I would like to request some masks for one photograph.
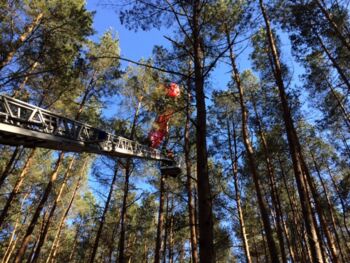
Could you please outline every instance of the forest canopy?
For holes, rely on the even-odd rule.
[[[2,263],[15,262],[119,262],[191,263],[238,262],[350,262],[350,25],[348,0],[274,0],[96,0],[93,5],[83,0],[0,0],[0,142],[0,237],[0,258]],[[29,146],[7,142],[3,127],[10,124],[16,128],[33,127],[34,122],[23,124],[5,102],[4,97],[33,105],[101,131],[99,140],[106,140],[108,134],[148,147],[158,148],[159,152],[167,156],[167,162],[133,156],[89,153],[72,149],[54,150],[35,140]],[[140,42],[129,47],[118,31],[140,36]],[[173,177],[164,173],[164,167],[178,169],[182,172]],[[148,54],[143,46],[145,40],[153,42],[152,54]],[[136,50],[143,55],[136,59],[126,56]],[[108,9],[113,11],[113,16],[95,15]],[[110,26],[101,29],[97,24],[102,20]]]

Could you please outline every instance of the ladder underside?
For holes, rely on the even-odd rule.
[[[169,159],[158,150],[142,145],[137,142],[94,128],[89,125],[61,116],[49,111],[7,96],[0,95],[0,143],[6,145],[30,147],[38,147],[71,152],[82,152],[100,154],[123,158],[127,157],[138,158],[142,158],[152,160],[169,161]]]

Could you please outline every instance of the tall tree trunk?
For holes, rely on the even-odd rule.
[[[281,209],[281,205],[278,192],[277,190],[275,173],[271,157],[269,153],[270,152],[268,148],[266,139],[261,120],[256,107],[256,102],[254,97],[252,94],[252,102],[255,115],[257,121],[258,131],[259,136],[263,147],[262,147],[264,154],[266,166],[267,173],[269,180],[271,195],[272,204],[276,214],[277,235],[279,242],[282,260],[282,262],[287,263],[287,257],[285,252],[282,221],[283,221]]]
[[[326,8],[320,0],[317,0],[315,1],[317,5],[330,24],[331,28],[333,28],[337,36],[345,47],[350,51],[350,46],[349,39],[348,39],[345,37],[344,36],[341,29],[335,22],[333,18],[333,16]]]
[[[172,197],[171,202],[171,211],[170,215],[169,230],[169,240],[168,257],[168,263],[173,263],[174,261],[173,257],[174,257],[173,249],[174,247],[174,228],[173,230],[174,224],[174,217],[173,213],[174,205],[174,200]]]
[[[14,164],[20,149],[20,147],[18,146],[16,146],[15,149],[12,154],[10,159],[6,165],[6,166],[2,173],[1,172],[0,181],[0,190],[2,186],[6,179],[9,174],[10,171]]]
[[[340,108],[344,118],[345,123],[349,129],[350,132],[350,116],[345,107],[343,103],[342,104],[342,99],[338,97],[338,96],[335,90],[329,81],[327,79],[327,82],[328,86],[331,91],[331,92],[337,103]]]
[[[188,201],[189,223],[190,229],[191,251],[191,257],[192,263],[198,263],[197,239],[196,228],[196,223],[195,216],[196,210],[193,204],[192,185],[192,175],[191,168],[192,166],[190,156],[190,146],[191,148],[190,141],[190,94],[189,92],[187,97],[186,116],[185,130],[184,143],[184,149],[186,169],[186,184]],[[188,85],[188,89],[191,87]]]
[[[199,0],[193,0],[193,6],[192,29],[193,33],[192,38],[193,39],[194,75],[197,114],[196,125],[196,138],[197,170],[198,207],[199,235],[200,259],[200,263],[213,263],[215,260],[213,225],[212,210],[212,200],[210,188],[209,173],[208,175],[207,144],[206,140],[207,132],[205,95],[204,92],[204,71],[202,66],[203,62],[202,40],[200,31],[201,29],[199,18],[202,11],[203,13],[202,5],[203,3]]]
[[[328,58],[331,62],[333,66],[336,70],[338,74],[343,81],[346,85],[349,91],[350,91],[350,83],[346,75],[338,63],[336,59],[332,55],[325,45],[322,39],[318,34],[317,31],[315,34],[323,50]]]
[[[276,49],[275,42],[270,26],[270,22],[268,17],[262,0],[259,0],[260,6],[265,22],[268,41],[274,65],[271,65],[279,91],[280,98],[283,111],[283,118],[285,125],[289,147],[290,153],[293,163],[293,167],[296,179],[305,225],[312,257],[312,262],[323,262],[321,251],[321,243],[317,236],[317,227],[313,222],[310,200],[307,199],[307,190],[303,176],[304,169],[303,164],[303,158],[298,137],[294,125],[290,110],[282,76],[281,66],[278,54]]]
[[[80,229],[81,226],[79,225],[76,230],[75,238],[74,239],[72,249],[71,248],[71,253],[69,254],[69,258],[68,262],[72,262],[72,261],[75,251],[78,241],[78,240]],[[55,258],[57,251],[57,249],[56,249],[53,254],[53,259]]]
[[[33,258],[33,256],[37,247],[40,237],[43,233],[45,227],[45,223],[47,220],[48,214],[48,210],[46,210],[43,215],[42,218],[41,226],[40,227],[40,232],[39,230],[36,236],[28,257],[27,258],[27,263],[31,263]]]
[[[260,177],[257,168],[256,160],[255,160],[253,147],[249,137],[248,126],[248,114],[245,103],[244,97],[244,93],[240,78],[239,72],[236,65],[232,46],[229,47],[230,54],[231,66],[233,70],[233,77],[236,83],[239,95],[239,100],[241,108],[242,122],[242,133],[243,141],[246,151],[248,159],[250,172],[252,174],[259,207],[267,240],[271,262],[279,262],[278,253],[275,242],[273,238],[273,233],[269,216],[268,207],[264,198],[262,192],[260,184]],[[228,44],[231,43],[229,32],[227,32],[226,35]]]
[[[8,213],[8,211],[11,205],[13,200],[18,193],[23,183],[33,159],[35,152],[35,148],[31,150],[27,159],[18,178],[15,183],[15,185],[10,194],[3,209],[2,210],[0,217],[0,227],[1,227]]]
[[[124,263],[125,259],[124,251],[125,247],[125,231],[126,233],[125,225],[125,221],[127,213],[127,205],[129,189],[129,179],[131,171],[132,162],[130,158],[127,158],[127,159],[124,166],[125,168],[125,179],[124,183],[123,200],[120,218],[120,228],[119,249],[119,254],[118,258],[120,263]],[[142,104],[143,97],[139,97],[141,98],[138,98],[138,105],[137,105],[133,120],[132,126],[131,129],[130,138],[132,141],[135,135],[136,127],[139,114]]]
[[[313,178],[307,171],[306,173],[306,178],[312,195],[319,220],[322,230],[326,238],[327,243],[331,254],[332,262],[338,262],[338,258],[337,254],[338,254],[335,244],[335,241],[333,236],[330,232],[330,230],[328,226],[328,223],[325,217],[322,204],[321,205],[322,200]],[[304,162],[304,166],[306,165]]]
[[[113,256],[115,244],[115,236],[116,236],[119,229],[119,221],[118,224],[114,224],[114,225],[111,237],[109,244],[109,254],[108,259],[109,257],[109,263],[112,263],[113,261]]]
[[[234,126],[233,129],[233,147],[232,145],[231,132],[229,122],[227,119],[227,123],[228,139],[230,156],[231,162],[234,181],[235,194],[235,198],[237,209],[240,226],[241,234],[242,241],[245,254],[246,260],[247,263],[251,263],[252,261],[249,249],[248,237],[247,236],[244,218],[241,203],[241,199],[240,192],[238,184],[238,154],[237,149],[236,130]],[[232,146],[234,150],[234,152],[232,152],[232,151]]]
[[[18,236],[17,235],[15,240],[14,238],[17,233],[18,227],[20,223],[20,217],[17,217],[14,228],[12,231],[12,232],[8,246],[6,250],[2,259],[2,263],[7,263],[9,260],[16,245],[18,238]],[[21,212],[22,212],[24,204],[29,194],[28,192],[23,198],[21,204],[20,209],[21,207]],[[26,216],[22,223],[23,225],[25,222]]]
[[[52,206],[41,235],[40,235],[37,246],[33,258],[31,262],[33,263],[37,261],[40,254],[41,249],[46,239],[47,234],[56,209],[58,204],[61,200],[62,195],[65,187],[67,183],[67,180],[69,176],[73,166],[75,160],[74,156],[70,161],[66,172],[64,176],[62,184],[56,197]]]
[[[96,236],[92,251],[91,257],[90,258],[90,262],[93,263],[98,249],[99,242],[102,232],[105,221],[106,215],[108,211],[114,188],[115,182],[117,178],[118,170],[118,161],[117,159],[115,163],[114,174],[111,183],[109,191],[105,205],[101,219],[98,230]]]
[[[321,172],[314,155],[311,150],[310,153],[317,174],[323,190],[326,200],[329,214],[335,237],[339,250],[340,256],[343,262],[345,262],[344,257],[342,250],[339,236],[337,230],[334,213],[333,212],[334,208],[332,204],[328,195],[328,189],[321,175]],[[337,260],[338,254],[334,255],[335,251],[331,251],[333,257],[337,258],[333,261],[336,262]]]
[[[155,248],[154,255],[154,263],[160,263],[162,247],[162,236],[164,220],[164,215],[163,210],[164,212],[165,186],[165,176],[161,175],[160,181],[159,200],[158,222],[157,227],[157,232]]]
[[[300,224],[302,229],[303,225],[299,223],[302,219],[301,220],[300,214],[297,210],[297,206],[296,203],[295,198],[290,191],[290,187],[287,182],[286,174],[284,170],[282,161],[280,156],[278,156],[279,167],[280,167],[282,179],[287,195],[291,213],[292,211],[292,215],[291,217],[293,229],[291,229],[293,234],[297,237],[296,241],[294,237],[293,248],[295,251],[294,255],[297,255],[295,262],[300,262],[302,258],[305,259],[310,260],[310,256],[309,258],[310,253],[308,245],[305,241],[305,237],[304,236],[299,229],[300,229]],[[304,240],[306,247],[302,245]],[[299,252],[299,247],[301,251],[301,253],[299,253]]]
[[[54,258],[57,252],[59,240],[63,227],[65,221],[68,215],[74,201],[77,193],[80,187],[81,183],[84,173],[85,167],[87,166],[88,160],[87,158],[84,162],[83,167],[81,171],[74,190],[70,200],[59,223],[57,231],[50,250],[49,254],[47,258],[46,263],[49,263],[51,260],[51,258]],[[73,247],[72,250],[74,250]]]
[[[347,221],[348,217],[346,212],[347,210],[345,201],[342,196],[339,189],[337,181],[335,179],[327,160],[323,160],[326,165],[328,173],[332,183],[333,187],[334,188],[338,198],[339,199],[342,210],[343,224],[347,233],[348,237],[350,237],[350,231],[348,227]]]
[[[28,245],[31,239],[32,234],[36,225],[38,221],[45,204],[47,201],[50,193],[56,180],[58,175],[58,171],[65,153],[61,152],[56,162],[55,167],[50,176],[50,180],[48,184],[45,189],[44,193],[40,201],[38,206],[35,211],[31,221],[29,225],[21,243],[14,262],[17,263],[23,262],[22,261]]]
[[[163,263],[166,263],[167,257],[167,248],[168,242],[167,244],[168,238],[170,222],[169,217],[170,212],[169,197],[169,192],[166,192],[165,197],[166,201],[165,212],[165,223],[163,241],[163,249],[162,253],[163,253],[162,257],[163,259]]]
[[[42,20],[43,16],[43,13],[38,13],[33,19],[31,23],[27,26],[25,30],[22,34],[12,46],[13,46],[11,51],[7,53],[3,60],[1,61],[0,62],[0,71],[12,60],[15,54],[22,45],[28,38],[33,32],[35,28],[39,25]]]

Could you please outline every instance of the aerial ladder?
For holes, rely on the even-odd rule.
[[[95,128],[85,123],[74,120],[17,99],[4,95],[0,95],[0,144],[15,146],[21,146],[31,148],[38,147],[69,152],[86,153],[90,153],[122,158],[139,158],[149,160],[160,161],[161,165],[160,170],[163,175],[177,176],[181,173],[181,169],[175,161],[160,150],[146,146],[117,134],[112,134],[101,129]]]

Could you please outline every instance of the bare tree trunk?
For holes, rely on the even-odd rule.
[[[341,257],[343,262],[345,262],[342,250],[339,236],[337,232],[337,229],[334,215],[333,211],[333,207],[331,203],[330,199],[328,195],[328,189],[321,175],[320,169],[315,158],[315,157],[311,150],[310,153],[312,159],[320,182],[322,186],[323,191],[324,191],[327,203],[328,210],[330,217],[336,241],[339,249],[340,257]],[[332,257],[335,257],[334,262],[338,261],[337,256],[338,258],[338,254],[334,255],[335,252],[336,254],[336,250],[334,247],[334,251],[332,250],[331,249]]]
[[[69,256],[69,261],[67,262],[72,262],[73,257],[75,252],[76,246],[78,242],[78,238],[80,229],[80,224],[77,228],[75,236],[73,243],[73,244],[70,255]],[[57,250],[58,249],[56,249],[53,254],[53,258],[55,258],[55,257]]]
[[[252,102],[257,122],[258,129],[258,133],[261,141],[265,159],[266,167],[270,185],[271,195],[272,204],[276,214],[277,235],[279,242],[282,260],[282,262],[287,263],[287,257],[285,251],[284,245],[283,228],[282,223],[283,217],[282,219],[281,205],[276,185],[276,178],[274,168],[272,162],[271,156],[270,156],[264,131],[262,125],[261,120],[256,107],[256,102],[254,96],[252,96]]]
[[[3,209],[2,210],[0,217],[0,227],[3,224],[13,200],[18,193],[24,181],[26,175],[31,164],[32,163],[35,152],[35,148],[31,150],[27,159],[18,178],[15,183],[15,185],[10,194]]]
[[[5,181],[15,161],[19,151],[20,147],[18,146],[16,146],[16,147],[12,154],[10,159],[6,165],[5,169],[4,170],[1,174],[0,179],[0,188],[1,188]]]
[[[35,238],[34,243],[28,257],[27,258],[27,263],[31,263],[33,258],[33,256],[37,247],[40,237],[43,233],[45,227],[45,223],[47,220],[48,214],[48,210],[46,210],[43,215],[41,224],[40,229],[37,234]]]
[[[17,233],[18,226],[20,222],[20,218],[19,216],[16,220],[14,228],[12,231],[12,232],[8,246],[6,250],[2,259],[2,263],[7,263],[9,260],[12,253],[15,248],[18,238],[17,236],[15,240],[14,239],[14,238]],[[23,206],[29,194],[28,192],[23,198],[21,204],[20,208],[22,213]]]
[[[144,249],[143,257],[143,261],[141,262],[146,263],[148,263],[148,250],[147,246],[145,241],[144,246],[143,251]]]
[[[192,263],[198,263],[197,237],[196,230],[196,223],[195,216],[196,210],[193,204],[192,187],[192,181],[191,170],[192,166],[190,156],[190,146],[191,148],[190,141],[190,93],[188,93],[186,112],[185,134],[184,137],[184,149],[186,169],[186,183],[188,202],[189,221],[190,231],[191,247],[191,251]],[[188,85],[188,89],[190,89],[190,85]]]
[[[119,222],[115,224],[113,228],[113,233],[112,231],[111,239],[109,243],[109,261],[110,263],[113,262],[113,256],[115,240],[115,237],[119,229]]]
[[[7,53],[3,60],[1,61],[0,62],[0,71],[12,60],[15,54],[22,45],[28,38],[32,33],[37,26],[39,25],[42,20],[43,16],[43,13],[38,13],[33,19],[31,23],[31,24],[28,25],[25,30],[22,34],[13,45],[13,47],[11,51]]]
[[[319,220],[322,230],[326,238],[327,243],[331,254],[332,262],[338,262],[337,250],[335,245],[335,241],[328,227],[328,223],[326,220],[321,202],[321,198],[318,190],[314,181],[314,180],[307,170],[306,169],[305,176],[307,181],[312,195]],[[304,161],[303,160],[303,164],[306,168],[306,165]]]
[[[282,72],[279,57],[276,49],[275,42],[270,26],[270,22],[268,17],[262,0],[259,0],[260,6],[265,22],[268,41],[273,61],[273,65],[271,65],[274,73],[277,86],[278,86],[281,103],[283,111],[283,115],[291,157],[292,157],[294,171],[296,179],[303,215],[308,236],[308,240],[311,252],[312,258],[311,257],[312,262],[323,262],[321,251],[321,243],[317,235],[317,227],[313,222],[310,200],[307,199],[307,190],[303,176],[303,173],[306,167],[303,166],[303,158],[298,137],[294,125],[290,110],[282,76]]]
[[[168,256],[168,263],[173,263],[173,259],[174,253],[173,255],[174,239],[174,231],[173,227],[174,223],[174,218],[173,213],[174,205],[173,203],[174,201],[172,197],[171,202],[171,209],[169,227],[169,239]]]
[[[109,191],[101,219],[98,230],[96,236],[92,251],[91,257],[90,258],[90,262],[93,263],[97,252],[100,238],[102,233],[103,227],[105,221],[106,215],[108,211],[110,203],[114,189],[114,187],[118,172],[118,161],[117,159],[115,163],[114,174],[111,183]]]
[[[346,212],[347,210],[345,201],[341,195],[340,191],[338,187],[338,184],[335,179],[330,168],[327,160],[323,160],[326,165],[328,173],[334,188],[337,195],[339,199],[342,210],[343,224],[349,238],[350,236],[350,231],[347,225],[347,221],[348,217]]]
[[[308,245],[305,241],[304,235],[299,230],[300,227],[298,227],[300,224],[302,229],[303,225],[299,223],[302,219],[300,217],[300,213],[295,209],[297,208],[295,198],[292,194],[289,189],[291,187],[287,184],[287,180],[282,161],[280,156],[278,156],[278,160],[281,172],[283,183],[286,190],[291,212],[292,212],[291,221],[292,219],[293,227],[292,232],[297,238],[297,242],[295,242],[295,238],[294,237],[293,248],[295,250],[294,254],[297,255],[295,261],[299,262],[303,259],[311,260],[309,259],[312,257],[309,257],[310,253]],[[306,247],[302,245],[304,240]],[[301,253],[299,253],[299,252],[299,247],[301,251]]]
[[[22,241],[14,262],[17,263],[23,262],[22,261],[28,245],[31,239],[31,236],[37,223],[41,213],[52,189],[58,175],[58,171],[65,153],[61,152],[56,162],[55,167],[51,174],[49,183],[48,184],[41,199],[37,208],[29,225]]]
[[[336,59],[334,58],[325,45],[322,39],[318,34],[317,31],[315,34],[323,50],[326,54],[326,55],[331,62],[333,66],[336,70],[340,77],[346,85],[348,89],[349,91],[350,89],[350,83],[346,75],[342,69],[341,68]]]
[[[338,105],[340,108],[344,118],[344,120],[346,124],[350,131],[350,116],[346,109],[345,108],[344,104],[342,103],[342,99],[338,97],[338,96],[335,90],[332,86],[330,82],[327,79],[327,83],[329,87],[333,96],[336,100]]]
[[[125,247],[125,221],[127,213],[127,201],[129,190],[129,179],[131,171],[132,162],[130,158],[127,158],[124,166],[125,168],[125,178],[123,196],[123,200],[120,218],[120,228],[119,249],[119,253],[118,260],[119,258],[119,263],[124,263],[125,259],[124,251]],[[142,104],[143,97],[139,97],[141,98],[138,98],[138,102],[134,116],[132,125],[131,130],[130,137],[131,141],[134,138],[139,114]]]
[[[162,246],[162,236],[164,220],[164,216],[163,212],[164,208],[165,190],[165,176],[161,175],[160,181],[159,204],[158,218],[157,231],[156,243],[155,247],[154,256],[154,263],[160,263]]]
[[[214,238],[213,230],[212,203],[211,190],[208,171],[207,148],[207,143],[206,139],[207,133],[207,125],[206,108],[204,88],[203,52],[202,47],[201,28],[199,18],[202,11],[202,1],[198,0],[194,0],[192,10],[192,32],[194,67],[194,79],[196,99],[197,118],[196,121],[196,136],[197,172],[198,207],[199,235],[200,259],[200,263],[211,263],[215,262]]]
[[[319,0],[315,0],[316,3],[319,8],[330,24],[330,25],[334,30],[335,31],[337,36],[345,47],[350,51],[350,47],[349,40],[344,37],[341,29],[335,22],[333,18],[333,16],[323,5],[321,1]]]
[[[34,256],[32,262],[33,263],[37,261],[40,254],[41,249],[46,239],[47,234],[53,217],[58,204],[61,200],[62,195],[65,187],[73,165],[75,160],[74,156],[70,161],[66,172],[64,176],[63,181],[58,193],[52,206],[42,233],[39,238],[36,250],[35,251]]]
[[[228,121],[227,119],[227,123],[228,139],[230,156],[231,162],[234,181],[235,195],[235,199],[237,207],[238,216],[240,225],[241,235],[242,240],[246,259],[247,263],[251,263],[252,261],[249,249],[248,237],[247,236],[244,218],[242,209],[241,202],[240,192],[238,184],[238,154],[237,149],[236,130],[234,126],[233,129],[233,144],[234,152],[232,152],[232,143],[230,126]]]
[[[270,220],[266,202],[263,196],[260,184],[260,177],[256,167],[257,167],[256,162],[254,155],[254,150],[251,142],[249,137],[248,128],[248,114],[245,103],[244,98],[244,93],[240,78],[239,72],[235,62],[235,58],[232,45],[229,50],[230,54],[231,66],[233,70],[234,79],[236,83],[239,95],[239,100],[241,108],[242,122],[242,133],[243,141],[246,151],[248,159],[250,172],[252,174],[259,207],[267,240],[271,262],[279,262],[278,253],[275,242],[273,238],[273,233]],[[231,43],[229,32],[227,32],[226,35],[228,44]]]
[[[84,170],[88,162],[87,158],[84,162],[83,167],[80,173],[77,183],[67,207],[66,208],[58,226],[58,229],[56,234],[52,245],[48,256],[46,262],[47,263],[51,262],[51,258],[54,258],[57,252],[59,240],[63,227],[65,221],[68,215],[74,201],[79,188],[80,188],[81,182],[82,179],[84,174]],[[72,251],[74,251],[74,247],[73,245]],[[70,258],[69,262],[71,260],[71,256]]]
[[[0,190],[2,186],[6,179],[9,174],[10,171],[14,164],[20,148],[19,146],[16,146],[15,149],[12,154],[10,159],[6,165],[6,166],[0,177]]]
[[[169,203],[169,192],[166,192],[165,195],[166,202],[165,211],[165,218],[164,222],[165,222],[163,240],[163,249],[162,253],[163,263],[166,263],[167,257],[167,245],[169,229],[169,208],[170,210]]]

